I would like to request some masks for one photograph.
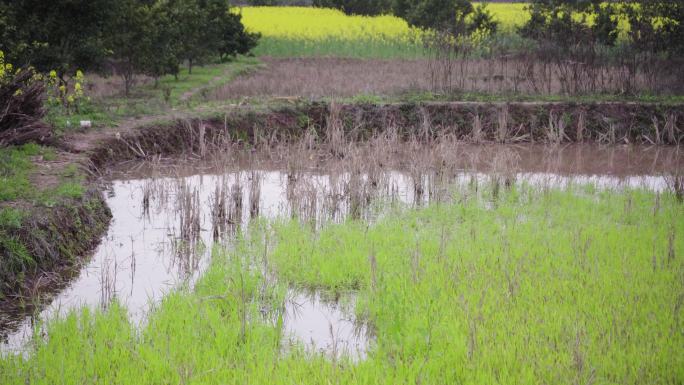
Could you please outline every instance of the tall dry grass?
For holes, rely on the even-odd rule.
[[[670,70],[659,76],[644,72],[631,73],[628,68],[619,66],[594,68],[584,68],[581,63],[567,64],[553,64],[537,62],[532,57],[510,58],[505,56],[494,59],[456,59],[437,65],[434,60],[423,59],[415,60],[344,59],[340,58],[263,58],[265,68],[238,79],[212,92],[206,97],[211,100],[227,100],[245,97],[295,97],[310,98],[333,97],[351,97],[359,95],[396,95],[405,93],[430,91],[439,93],[470,92],[494,94],[545,95],[577,95],[602,93],[623,94],[627,92],[636,93],[648,93],[667,92],[668,87],[678,84]],[[441,72],[448,72],[448,82],[441,81],[447,76]],[[585,76],[588,70],[592,76]]]

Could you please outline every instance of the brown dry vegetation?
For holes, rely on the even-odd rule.
[[[215,150],[219,151],[228,143],[250,143],[262,148],[291,143],[307,135],[334,143],[344,141],[339,138],[361,142],[384,132],[390,132],[402,139],[416,138],[427,142],[445,136],[457,141],[476,143],[545,143],[555,145],[585,142],[603,144],[679,144],[684,138],[682,110],[680,106],[662,108],[656,105],[631,103],[454,103],[396,104],[380,106],[352,104],[348,105],[316,103],[265,111],[239,107],[220,116],[203,120],[182,119],[164,124],[156,124],[107,136],[85,134],[73,140],[79,151],[89,154],[89,162],[96,168],[122,160],[137,159],[151,159],[160,155],[183,154],[201,157]],[[335,132],[335,138],[327,137]]]
[[[333,97],[345,97],[368,93],[390,95],[413,89],[428,89],[426,68],[423,60],[372,60],[329,58],[263,58],[266,68],[247,76],[241,77],[210,94],[209,99],[222,100],[248,96],[276,96],[280,97],[297,96],[306,98]]]
[[[264,58],[265,68],[240,78],[213,92],[207,97],[212,100],[223,100],[257,96],[318,98],[323,97],[349,97],[361,94],[386,95],[396,95],[411,91],[450,92],[454,91],[502,94],[543,95],[569,95],[595,93],[667,92],[667,85],[670,81],[670,71],[661,76],[640,72],[634,75],[627,68],[611,67],[588,68],[578,63],[546,64],[531,60],[502,58],[487,60],[455,60],[447,62],[432,60],[399,60],[320,58]]]
[[[121,97],[123,94],[124,82],[120,76],[104,76],[92,73],[94,74],[88,74],[86,85],[86,91],[88,96],[95,99],[101,99],[115,97]],[[136,77],[134,84],[139,86],[152,84],[155,80],[153,78],[142,75]]]

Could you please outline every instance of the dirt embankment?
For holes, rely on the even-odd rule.
[[[629,103],[592,103],[584,104],[550,103],[474,103],[393,104],[383,105],[350,104],[346,105],[320,103],[284,106],[267,110],[237,108],[207,119],[180,119],[163,124],[156,124],[88,139],[87,145],[80,143],[95,168],[104,168],[108,163],[158,155],[189,154],[204,155],[227,141],[265,144],[296,139],[305,132],[314,132],[318,138],[325,138],[333,127],[341,129],[351,140],[363,140],[389,129],[406,138],[428,139],[442,135],[450,135],[459,140],[472,142],[531,143],[550,143],[555,144],[585,142],[611,144],[678,145],[684,141],[684,106]]]
[[[111,217],[111,213],[99,188],[92,184],[82,197],[63,200],[52,207],[38,206],[28,208],[20,227],[14,228],[0,228],[4,237],[14,240],[19,249],[0,249],[0,306],[5,314],[20,313],[31,314],[41,304],[49,301],[53,294],[65,287],[69,283],[69,278],[77,274],[85,256],[90,254],[106,231]],[[0,313],[0,330],[6,329],[3,324],[7,322]]]
[[[677,145],[684,140],[684,106],[629,103],[473,103],[453,102],[446,103],[370,105],[362,104],[345,105],[321,103],[292,104],[268,109],[233,107],[211,118],[199,119],[183,118],[155,124],[150,118],[147,125],[125,124],[116,128],[76,134],[64,138],[65,158],[87,170],[91,176],[86,182],[90,190],[82,198],[65,201],[54,207],[30,208],[28,217],[18,229],[0,229],[19,241],[33,257],[29,261],[18,258],[9,250],[0,250],[0,298],[15,299],[17,295],[28,295],[40,290],[42,286],[54,285],[53,272],[77,265],[92,249],[106,230],[110,216],[97,180],[99,171],[116,162],[162,155],[191,154],[203,156],[229,142],[261,143],[266,144],[295,139],[305,132],[315,133],[318,138],[325,138],[334,130],[342,130],[349,139],[363,140],[390,128],[402,137],[428,138],[443,135],[450,135],[459,140],[475,142],[543,142],[558,143],[585,142]]]

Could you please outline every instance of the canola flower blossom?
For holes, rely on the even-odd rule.
[[[256,55],[275,56],[320,56],[369,57],[389,58],[402,57],[422,57],[424,53],[420,30],[409,26],[405,20],[394,16],[351,16],[335,9],[307,7],[280,7],[265,6],[261,7],[236,7],[234,11],[242,14],[242,21],[249,31],[261,33],[262,39],[255,51]],[[524,8],[525,3],[505,4],[489,4],[489,9],[500,23],[501,31],[510,31],[525,23],[529,17]]]
[[[349,16],[336,9],[304,7],[243,7],[241,11],[243,18],[243,22],[248,29],[261,33],[264,38],[278,38],[305,39],[317,41],[333,38],[338,38],[350,40],[367,39],[410,39],[417,31],[409,27],[405,20],[392,16],[379,16],[375,17],[359,16]]]
[[[4,53],[1,49],[0,52],[0,79],[4,79],[9,76],[10,77],[13,75],[14,71],[14,66],[10,63],[6,63],[5,61],[5,57]]]
[[[248,6],[234,8],[234,12],[242,14],[242,22],[249,31],[261,33],[262,38],[254,52],[259,56],[325,56],[375,58],[419,58],[425,55],[421,38],[423,32],[418,29],[410,27],[403,19],[390,15],[378,16],[349,16],[339,10],[327,8],[272,6]],[[499,25],[500,34],[513,34],[530,19],[527,3],[488,3],[487,8]],[[622,16],[618,21],[620,36],[624,37],[629,29],[629,22]],[[594,22],[594,14],[575,14],[576,20],[584,20],[591,26]],[[474,3],[475,7],[481,3]]]
[[[323,40],[331,38],[341,38],[350,40],[389,39],[406,39],[411,42],[419,31],[409,26],[403,19],[393,16],[350,16],[337,9],[305,7],[242,7],[236,10],[242,14],[244,24],[249,30],[261,33],[264,38],[287,38],[317,40]],[[529,18],[524,3],[497,3],[487,5],[489,9],[504,30],[511,30],[524,24]]]

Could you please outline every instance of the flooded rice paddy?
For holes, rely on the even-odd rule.
[[[45,294],[49,299],[37,314],[0,311],[2,353],[9,354],[28,350],[34,330],[42,330],[37,320],[48,320],[82,307],[106,307],[115,299],[128,309],[129,316],[137,326],[144,324],[149,310],[171,291],[181,286],[191,286],[209,265],[213,244],[230,245],[233,238],[256,219],[297,218],[316,227],[328,222],[340,222],[351,216],[371,221],[382,213],[379,202],[415,206],[449,199],[451,186],[493,183],[505,186],[530,185],[540,189],[573,185],[586,185],[598,189],[642,188],[659,192],[669,189],[673,172],[683,169],[684,162],[678,148],[614,147],[604,148],[586,145],[564,147],[524,146],[461,146],[438,149],[441,154],[426,156],[433,148],[414,148],[410,151],[387,154],[388,159],[369,155],[383,152],[384,148],[371,148],[363,155],[345,157],[349,162],[332,159],[320,160],[317,152],[302,152],[295,158],[278,158],[250,153],[236,157],[220,157],[209,161],[160,159],[154,162],[131,162],[120,165],[106,178],[106,201],[114,215],[109,230],[89,260],[63,290]],[[319,293],[293,287],[288,291],[283,329],[283,349],[299,344],[313,352],[323,352],[334,357],[344,354],[363,359],[373,340],[372,328],[354,319],[354,293],[343,294],[343,298],[329,298]]]

